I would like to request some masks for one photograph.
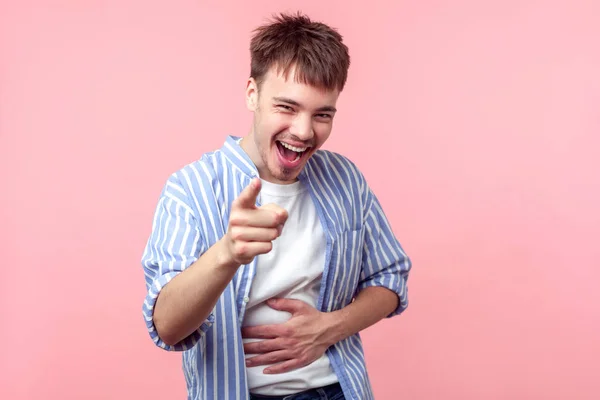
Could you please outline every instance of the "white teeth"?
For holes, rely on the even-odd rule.
[[[280,142],[282,146],[290,150],[300,153],[304,152],[307,148],[308,147],[301,148],[290,145],[284,142]]]

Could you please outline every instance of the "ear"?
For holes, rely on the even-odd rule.
[[[253,112],[257,110],[258,104],[258,86],[255,80],[252,77],[248,79],[246,90],[246,102],[248,110]]]

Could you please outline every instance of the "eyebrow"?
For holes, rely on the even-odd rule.
[[[294,100],[284,97],[274,97],[273,100],[277,102],[282,102],[287,103],[291,105],[293,105],[297,107],[302,107],[301,104]],[[320,112],[324,111],[333,112],[335,113],[337,111],[335,107],[331,106],[324,106],[319,108],[315,111],[320,111]]]

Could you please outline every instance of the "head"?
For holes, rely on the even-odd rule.
[[[325,24],[311,21],[307,16],[281,14],[272,23],[257,28],[250,44],[251,60],[251,72],[246,89],[246,105],[254,115],[251,132],[242,141],[242,147],[249,155],[257,167],[261,178],[276,183],[285,184],[294,182],[308,160],[327,140],[332,130],[337,100],[345,85],[350,61],[347,47],[343,44],[341,35]]]

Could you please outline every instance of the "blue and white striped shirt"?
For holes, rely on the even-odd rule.
[[[159,292],[170,280],[194,262],[226,233],[231,203],[259,172],[239,144],[240,137],[229,136],[221,149],[203,155],[200,160],[187,165],[170,176],[160,195],[152,226],[152,231],[143,254],[142,261],[148,291],[143,306],[143,313],[150,336],[156,345],[163,349],[183,352],[183,367],[189,400],[249,399],[246,376],[241,328],[257,261],[241,266],[221,296],[209,317],[194,333],[176,345],[169,346],[160,339],[153,323],[153,312]],[[355,165],[345,157],[330,151],[318,150],[308,161],[298,178],[308,187],[326,236],[326,260],[317,308],[326,313],[346,307],[361,289],[372,286],[384,286],[399,295],[399,306],[389,317],[399,314],[407,308],[407,280],[411,263],[394,234],[376,197]],[[368,400],[373,398],[359,334],[355,334],[330,347],[326,352],[347,400]],[[256,203],[260,207],[260,195]]]

